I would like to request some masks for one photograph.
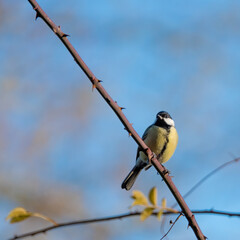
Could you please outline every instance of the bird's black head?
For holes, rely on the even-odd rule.
[[[168,112],[164,111],[160,111],[156,116],[156,122],[154,124],[160,127],[169,128],[173,126],[174,128],[175,124],[172,118]]]
[[[161,111],[156,115],[156,119],[157,118],[161,116],[163,118],[168,118],[172,119],[169,113],[165,111]]]

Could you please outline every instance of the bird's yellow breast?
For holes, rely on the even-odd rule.
[[[172,127],[168,130],[165,129],[157,126],[152,126],[148,131],[147,137],[143,140],[146,144],[151,150],[153,152],[156,154],[158,159],[160,163],[164,163],[170,159],[175,151],[178,141],[178,135],[176,130],[175,127]],[[146,155],[141,151],[139,154],[141,160],[146,161],[148,160]]]

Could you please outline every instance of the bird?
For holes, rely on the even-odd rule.
[[[161,111],[157,113],[154,123],[149,126],[145,131],[142,138],[146,145],[150,148],[154,155],[161,164],[167,162],[171,158],[174,153],[177,146],[178,140],[178,134],[175,125],[174,121],[168,112],[164,111]],[[137,177],[144,167],[146,171],[151,166],[147,156],[139,146],[137,152],[136,159],[136,163],[135,165],[124,180],[121,186],[122,188],[127,190],[127,191],[131,189]]]

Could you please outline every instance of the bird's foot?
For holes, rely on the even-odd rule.
[[[170,173],[171,172],[162,165],[164,169],[163,172],[164,175],[168,174],[169,176]]]
[[[151,164],[153,158],[157,158],[157,155],[153,152],[152,151],[152,156],[151,157],[148,161],[148,164]]]

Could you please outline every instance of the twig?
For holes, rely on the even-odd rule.
[[[171,227],[169,229],[166,233],[167,234],[163,234],[165,235],[159,240],[162,240],[166,237],[173,227],[178,220],[182,215],[182,213],[180,213],[178,217],[177,217],[173,223],[171,223]]]
[[[229,212],[222,211],[216,210],[210,209],[212,210],[193,210],[192,212],[195,214],[207,214],[222,215],[232,217],[240,217],[240,211],[239,213]]]
[[[83,224],[87,224],[99,222],[107,221],[129,217],[140,215],[140,212],[135,212],[131,213],[128,213],[110,217],[97,218],[93,219],[82,220],[74,221],[63,223],[57,224],[59,225],[54,225],[49,227],[40,229],[36,231],[34,231],[20,235],[16,235],[12,238],[8,239],[11,240],[13,240],[23,238],[30,236],[33,236],[41,233],[45,233],[48,231],[58,228],[75,225]]]
[[[183,212],[188,221],[189,225],[193,230],[198,240],[205,240],[205,237],[197,223],[195,218],[191,211],[174,184],[170,176],[166,173],[165,169],[158,161],[153,155],[151,151],[134,129],[123,113],[121,107],[114,101],[103,87],[100,82],[91,71],[79,55],[75,49],[67,38],[68,35],[62,32],[60,28],[52,21],[39,5],[36,0],[28,0],[36,12],[36,18],[41,17],[46,24],[47,24],[63,43],[73,57],[76,62],[84,72],[92,83],[93,85],[93,89],[96,88],[97,90],[109,105],[116,114],[126,129],[136,142],[144,151],[165,182],[177,201]]]
[[[137,211],[138,212],[132,212],[109,217],[97,218],[84,220],[80,220],[62,223],[60,223],[56,226],[52,226],[23,234],[21,235],[16,235],[12,238],[8,240],[13,240],[27,237],[37,235],[41,233],[45,233],[48,231],[58,228],[75,225],[88,224],[92,223],[103,222],[113,220],[126,218],[136,216],[138,216],[142,213]],[[240,217],[240,213],[227,212],[215,210],[211,209],[212,210],[193,210],[192,213],[197,214],[210,214],[227,216],[231,217],[235,216],[236,217]],[[162,213],[165,215],[181,214],[183,212],[177,211],[175,212],[171,211],[167,211]],[[152,216],[157,216],[158,212],[154,212],[153,211]]]
[[[185,199],[194,191],[204,182],[210,177],[212,176],[220,170],[233,163],[235,163],[239,161],[240,161],[240,158],[236,158],[223,164],[218,167],[210,172],[197,182],[188,192],[183,195],[184,200]],[[178,204],[176,203],[171,207],[173,208]]]

